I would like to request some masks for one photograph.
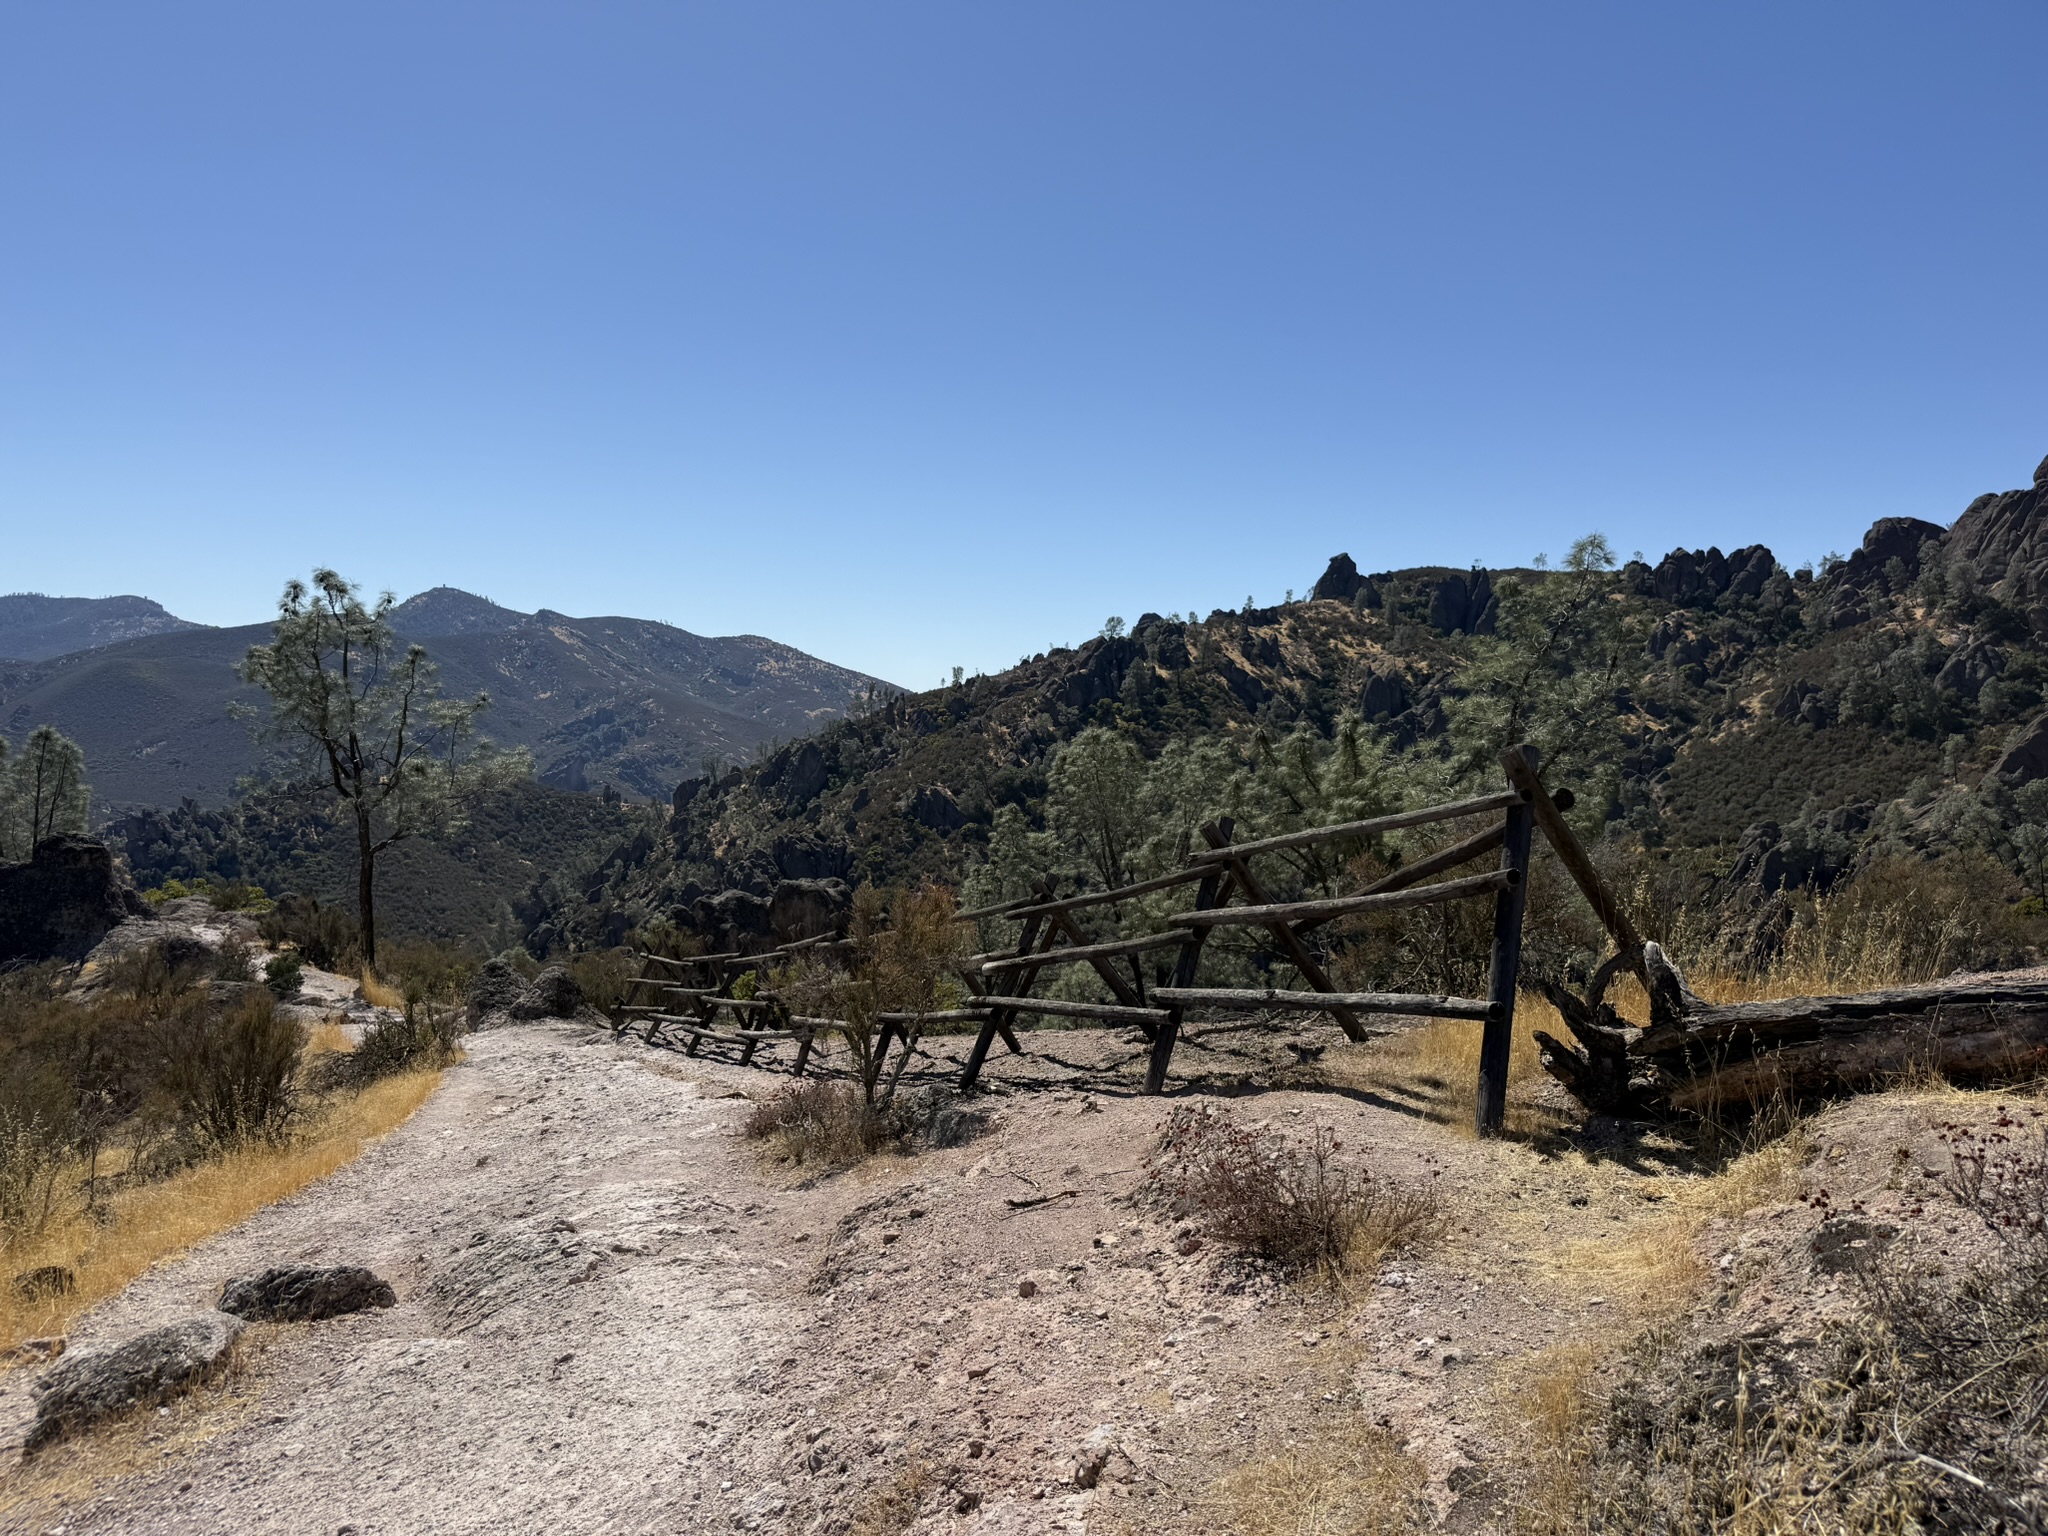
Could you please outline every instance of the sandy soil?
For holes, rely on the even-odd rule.
[[[1375,1423],[1394,1432],[1426,1471],[1433,1508],[1447,1530],[1496,1528],[1515,1374],[1547,1346],[1616,1334],[1664,1302],[1573,1271],[1565,1257],[1654,1236],[1687,1176],[1679,1150],[1598,1126],[1572,1136],[1481,1143],[1433,1118],[1422,1098],[1358,1086],[1330,1032],[1220,1036],[1177,1057],[1181,1096],[1217,1095],[1240,1117],[1291,1129],[1329,1122],[1378,1174],[1438,1188],[1451,1219],[1445,1242],[1341,1293],[1279,1286],[1134,1198],[1165,1104],[1137,1095],[1136,1040],[1095,1031],[1028,1035],[1029,1054],[991,1063],[987,1129],[965,1145],[820,1178],[739,1137],[748,1094],[774,1090],[778,1077],[553,1022],[486,1032],[416,1118],[344,1172],[151,1274],[84,1320],[72,1347],[108,1342],[214,1302],[225,1279],[285,1261],[369,1264],[398,1288],[391,1311],[263,1332],[229,1410],[176,1435],[60,1515],[27,1503],[1,1529],[76,1533],[777,1532],[910,1530],[886,1508],[895,1495],[921,1532],[1023,1533],[1228,1530],[1207,1492],[1231,1466]],[[1709,1307],[1733,1316],[1798,1297],[1798,1252],[1823,1215],[1781,1198],[1751,1232],[1708,1230]],[[1934,1161],[1932,1112],[1915,1108],[1908,1142],[1886,1121],[1828,1167],[1839,1190],[1897,1185],[1902,1214]],[[0,1378],[0,1427],[15,1441],[28,1413],[28,1372]],[[1091,1442],[1111,1450],[1096,1487],[1076,1487],[1074,1462]],[[940,1081],[959,1047],[946,1041],[927,1068]]]

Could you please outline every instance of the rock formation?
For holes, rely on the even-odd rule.
[[[0,866],[0,966],[57,959],[81,961],[107,933],[126,918],[148,914],[147,903],[117,875],[110,852],[103,843],[61,834],[38,843],[28,864]]]

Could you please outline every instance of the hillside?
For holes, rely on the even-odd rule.
[[[1746,849],[1750,877],[1782,885],[1827,875],[1880,852],[1918,855],[1978,846],[2005,860],[2016,901],[2021,870],[2013,791],[2048,772],[2048,726],[2029,726],[2048,688],[2048,461],[2030,488],[1976,498],[1953,525],[1888,518],[1836,569],[1786,571],[1767,548],[1675,550],[1654,566],[1638,561],[1600,577],[1602,621],[1628,637],[1597,709],[1604,756],[1574,769],[1592,824],[1697,872],[1727,871]],[[1304,602],[1185,618],[1147,614],[1128,633],[1052,650],[1002,674],[895,700],[714,780],[686,778],[675,791],[669,833],[644,868],[550,914],[545,934],[579,941],[657,916],[689,923],[706,896],[731,888],[767,895],[780,880],[822,877],[888,882],[930,876],[957,881],[982,861],[1000,808],[1017,806],[1034,832],[1046,826],[1047,771],[1057,750],[1090,725],[1116,726],[1150,760],[1172,741],[1218,740],[1249,762],[1253,742],[1304,730],[1321,739],[1352,712],[1418,781],[1451,772],[1449,728],[1496,643],[1503,600],[1525,602],[1556,574],[1425,569],[1366,574],[1340,554]]]
[[[578,791],[610,782],[633,796],[666,798],[675,783],[708,760],[743,761],[767,744],[808,734],[845,711],[877,681],[758,636],[704,637],[653,621],[611,616],[577,619],[553,611],[519,614],[452,588],[437,588],[398,606],[399,634],[427,644],[451,696],[488,691],[494,702],[485,727],[496,741],[533,750],[542,782]],[[150,633],[31,663],[0,663],[0,721],[10,736],[47,722],[80,742],[88,753],[98,813],[173,806],[188,798],[208,807],[226,803],[237,780],[260,765],[245,728],[227,717],[231,699],[255,700],[233,673],[249,646],[270,637],[268,624]]]
[[[47,596],[35,593],[0,594],[0,658],[27,663],[145,636],[197,627],[171,614],[151,599],[131,595],[91,599]]]
[[[525,781],[483,801],[460,830],[397,844],[378,863],[378,912],[385,931],[405,938],[466,943],[489,953],[517,944],[559,889],[579,889],[618,845],[647,831],[652,813],[647,808]],[[114,820],[105,831],[138,885],[147,889],[172,880],[243,880],[273,894],[293,892],[354,912],[356,859],[352,828],[332,821],[323,802],[260,790],[219,811],[188,804],[168,811],[136,810]]]

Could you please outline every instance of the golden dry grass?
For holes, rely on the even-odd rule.
[[[9,1289],[0,1292],[0,1350],[30,1338],[63,1333],[88,1306],[120,1290],[153,1266],[345,1166],[372,1142],[406,1121],[434,1091],[441,1074],[431,1070],[386,1077],[324,1109],[298,1136],[281,1145],[256,1144],[157,1181],[120,1191],[106,1205],[107,1221],[71,1214],[7,1256],[15,1271],[60,1264],[75,1272],[77,1287],[69,1294],[26,1300]]]
[[[372,968],[365,967],[361,976],[361,988],[365,1001],[376,1007],[401,1010],[406,1006],[406,999],[403,991],[378,977]]]
[[[1244,1464],[1215,1482],[1206,1500],[1221,1526],[1239,1536],[1382,1536],[1428,1530],[1431,1523],[1429,1506],[1423,1495],[1427,1476],[1420,1464],[1403,1452],[1396,1436],[1375,1426],[1334,1432],[1305,1445]]]
[[[1330,1051],[1323,1059],[1321,1071],[1328,1080],[1383,1095],[1399,1108],[1473,1136],[1478,1066],[1484,1025],[1471,1020],[1437,1020],[1355,1049]],[[1526,994],[1518,1000],[1510,1053],[1508,1099],[1503,1125],[1511,1138],[1548,1135],[1569,1121],[1569,1112],[1546,1101],[1550,1078],[1543,1072],[1534,1033],[1538,1028],[1558,1037],[1566,1033],[1554,1009],[1541,998]]]

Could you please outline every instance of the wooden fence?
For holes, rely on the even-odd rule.
[[[1502,757],[1507,783],[1500,792],[1397,814],[1235,843],[1228,818],[1200,829],[1205,844],[1182,869],[1124,887],[1061,897],[1045,882],[1031,896],[958,914],[960,921],[1001,920],[1020,925],[1012,947],[970,957],[961,972],[967,1006],[939,1014],[880,1015],[879,1060],[896,1041],[907,1056],[932,1024],[974,1022],[980,1027],[959,1079],[963,1091],[978,1083],[995,1039],[1020,1052],[1015,1026],[1020,1017],[1047,1016],[1137,1027],[1151,1046],[1144,1090],[1161,1093],[1189,1010],[1305,1011],[1326,1014],[1351,1040],[1365,1039],[1365,1016],[1465,1018],[1483,1022],[1475,1120],[1482,1135],[1501,1127],[1519,973],[1527,873],[1534,832],[1541,830],[1613,936],[1617,951],[1596,979],[1596,997],[1619,967],[1643,970],[1642,944],[1563,818],[1570,796],[1542,791],[1535,751],[1523,746]],[[616,1030],[640,1020],[651,1043],[674,1035],[692,1055],[705,1040],[737,1045],[744,1065],[765,1042],[795,1042],[794,1072],[803,1074],[819,1035],[849,1030],[842,1021],[798,1015],[771,990],[736,997],[735,982],[806,954],[843,952],[848,941],[824,936],[756,953],[682,957],[644,954],[642,970],[613,1019]],[[1335,919],[1481,898],[1493,901],[1493,928],[1487,994],[1482,998],[1339,991],[1310,936]],[[1478,830],[1347,895],[1276,903],[1257,870],[1269,856],[1458,819],[1482,823]],[[1302,979],[1306,990],[1199,986],[1202,951],[1212,932],[1225,927],[1264,930]],[[1100,939],[1087,933],[1085,914],[1155,892],[1193,886],[1193,901],[1158,932]],[[1075,964],[1090,966],[1115,1001],[1082,1002],[1031,995],[1042,975]],[[1147,989],[1135,956],[1164,949],[1176,952],[1170,983]],[[1451,872],[1497,853],[1493,868],[1460,876]]]

